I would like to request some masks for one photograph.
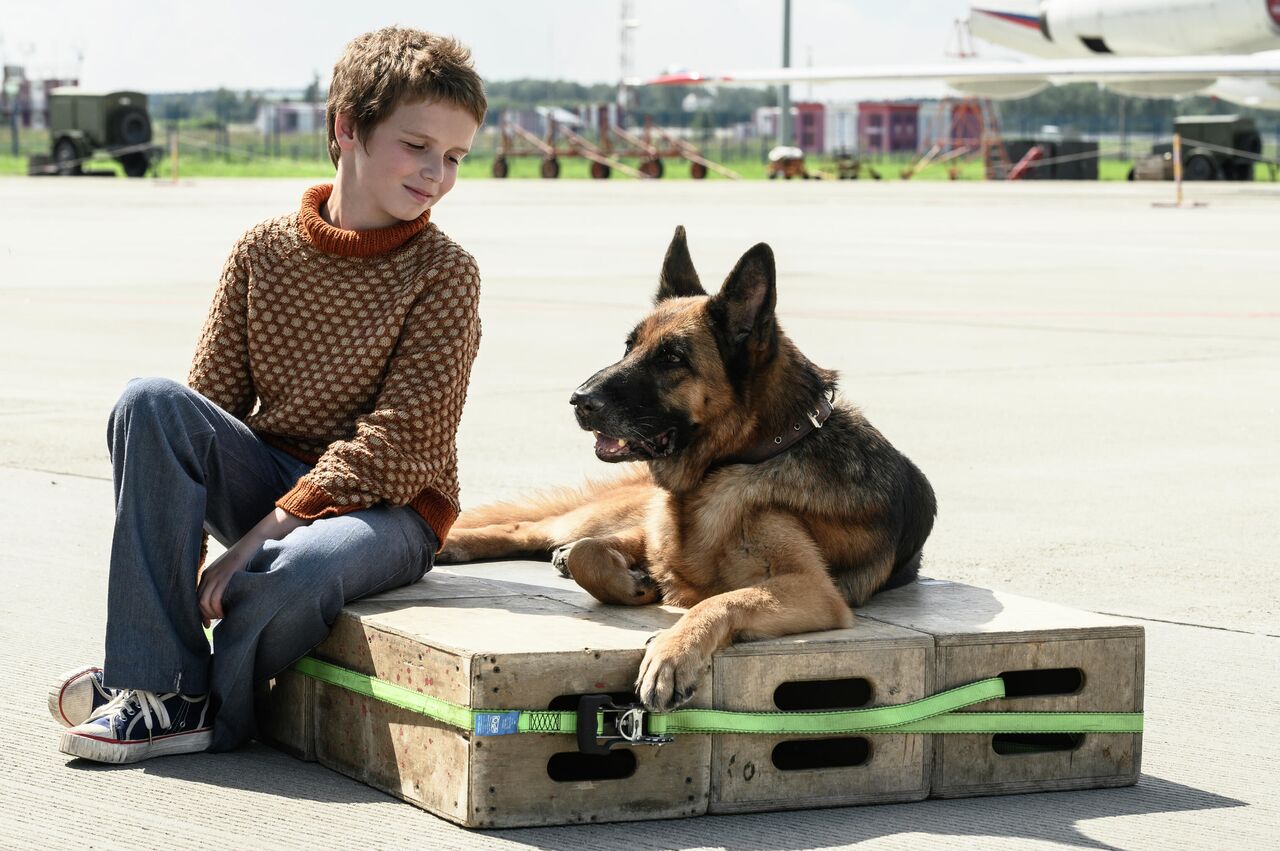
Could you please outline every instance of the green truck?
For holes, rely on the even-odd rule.
[[[129,177],[144,176],[159,150],[152,143],[152,127],[147,108],[147,96],[139,92],[127,91],[97,93],[71,87],[53,89],[49,97],[49,119],[53,166],[58,174],[80,174],[85,161],[100,151],[116,159]]]

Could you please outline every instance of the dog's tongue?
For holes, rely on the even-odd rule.
[[[627,443],[626,439],[614,438],[596,432],[596,441],[595,448],[597,452],[602,452],[608,454],[617,454],[625,451]]]

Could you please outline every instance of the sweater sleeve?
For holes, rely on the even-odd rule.
[[[242,421],[252,410],[257,397],[250,370],[247,325],[247,307],[249,276],[245,259],[248,235],[236,243],[226,262],[207,317],[200,335],[188,378],[188,386]]]
[[[275,504],[299,518],[314,519],[343,514],[382,503],[405,505],[426,493],[439,505],[440,538],[458,513],[456,435],[480,338],[480,322],[478,312],[479,274],[472,257],[454,246],[446,257],[426,273],[428,283],[410,310],[390,360],[373,411],[356,419],[354,436],[331,444],[310,471]]]

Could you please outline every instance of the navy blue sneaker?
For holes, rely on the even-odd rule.
[[[157,756],[201,752],[207,750],[211,740],[208,695],[196,697],[172,693],[162,695],[142,690],[121,690],[85,722],[69,729],[61,735],[60,750],[69,755],[106,763],[131,763]]]
[[[104,687],[102,683],[102,669],[96,666],[88,666],[70,671],[60,676],[48,695],[48,707],[53,718],[65,727],[72,727],[87,721],[94,712],[110,701],[115,696],[116,690]]]

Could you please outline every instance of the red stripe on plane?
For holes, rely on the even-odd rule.
[[[982,9],[973,8],[972,12],[988,15],[1013,24],[1039,30],[1040,26],[1040,22],[1038,17],[994,10]]]

